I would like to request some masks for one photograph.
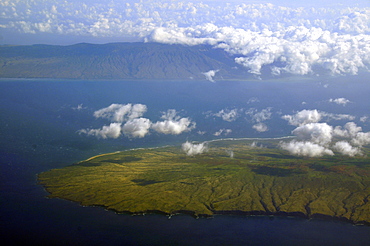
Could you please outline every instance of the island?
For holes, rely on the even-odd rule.
[[[207,142],[208,151],[198,155],[189,156],[178,146],[130,150],[99,155],[69,166],[40,173],[37,178],[50,194],[49,198],[61,198],[77,202],[84,206],[99,206],[122,213],[142,214],[154,212],[168,214],[184,213],[196,216],[211,216],[215,214],[278,215],[289,215],[307,217],[325,217],[345,220],[353,223],[370,225],[370,168],[369,147],[364,148],[364,155],[357,157],[349,157],[338,154],[314,158],[293,156],[278,147],[283,139],[227,139],[225,140]]]

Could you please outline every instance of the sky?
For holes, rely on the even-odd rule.
[[[249,72],[258,76],[268,67],[268,73],[275,75],[287,74],[300,75],[314,75],[324,71],[333,75],[354,74],[369,70],[370,60],[370,0],[348,1],[338,0],[321,1],[317,0],[305,1],[196,1],[173,1],[167,0],[159,1],[79,0],[1,0],[0,5],[0,44],[50,44],[67,45],[84,42],[95,43],[124,42],[156,42],[170,44],[199,45],[204,44],[223,49],[236,57],[235,62],[247,68]]]

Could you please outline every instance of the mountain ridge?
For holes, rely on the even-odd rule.
[[[80,43],[66,46],[40,44],[34,45],[16,46],[6,45],[0,46],[0,78],[50,78],[73,79],[206,79],[205,72],[217,70],[214,79],[244,79],[252,77],[245,68],[235,62],[234,57],[223,50],[214,48],[208,45],[187,46],[175,44],[145,43],[117,43],[101,44]]]

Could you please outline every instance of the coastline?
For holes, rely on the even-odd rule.
[[[339,217],[316,213],[317,214],[308,215],[301,212],[280,212],[252,211],[228,210],[221,210],[215,211],[211,214],[197,214],[193,211],[187,210],[177,210],[170,213],[167,213],[160,210],[149,210],[137,212],[125,211],[120,211],[115,209],[109,208],[107,206],[95,204],[93,205],[83,205],[78,201],[57,197],[52,197],[76,203],[83,207],[99,207],[104,209],[107,211],[111,211],[117,214],[125,214],[133,216],[144,216],[147,214],[156,214],[166,216],[170,219],[171,217],[182,214],[183,215],[187,215],[194,218],[194,219],[205,218],[211,219],[215,216],[226,216],[230,215],[241,216],[255,216],[278,217],[292,217],[304,219],[306,220],[317,219],[329,221],[338,221],[352,224],[355,226],[370,226],[370,222],[364,221],[358,221],[358,222],[348,219],[344,217]],[[49,193],[50,193],[46,187],[44,189]]]

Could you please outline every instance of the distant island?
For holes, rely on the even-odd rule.
[[[369,148],[364,149],[365,156],[353,158],[340,155],[313,158],[293,156],[277,147],[281,140],[249,140],[227,140],[208,142],[208,152],[193,156],[188,156],[178,147],[167,147],[147,149],[138,149],[100,155],[60,169],[55,169],[39,174],[38,179],[50,194],[51,199],[55,197],[74,201],[86,206],[101,206],[119,212],[138,214],[156,212],[172,215],[178,213],[186,213],[195,216],[211,216],[215,214],[280,215],[291,215],[309,218],[316,217],[324,217],[340,219],[370,225],[370,167]]]
[[[221,49],[216,49],[208,45],[198,45],[194,46],[174,45],[155,43],[123,43],[95,44],[82,43],[68,46],[50,45],[28,45],[20,46],[0,45],[0,78],[37,78],[82,79],[169,79],[174,80],[207,79],[207,73],[211,71],[215,79],[243,79],[254,78],[244,67],[234,61],[235,57]]]

